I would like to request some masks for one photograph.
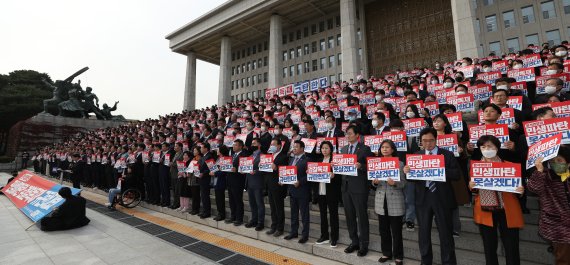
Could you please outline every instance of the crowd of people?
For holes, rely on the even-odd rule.
[[[492,54],[484,58],[468,58],[446,63],[436,62],[433,66],[364,79],[359,78],[305,91],[269,93],[263,98],[251,99],[134,122],[115,128],[108,128],[80,134],[61,143],[39,149],[31,159],[36,171],[56,176],[61,172],[78,189],[81,185],[110,191],[109,207],[113,207],[114,196],[129,186],[141,190],[146,202],[237,226],[244,224],[244,190],[248,193],[251,216],[245,226],[278,237],[285,234],[284,200],[289,197],[291,209],[291,229],[283,239],[306,243],[310,235],[309,204],[317,204],[320,212],[320,234],[316,243],[336,247],[339,239],[339,209],[344,211],[351,243],[343,252],[367,256],[369,241],[369,207],[378,215],[382,255],[379,262],[393,261],[403,265],[404,255],[402,235],[404,229],[418,232],[422,264],[432,264],[432,219],[437,222],[442,264],[457,264],[454,239],[461,233],[458,205],[473,207],[473,220],[478,224],[484,248],[486,264],[498,264],[497,249],[499,235],[505,251],[506,264],[520,264],[519,232],[524,226],[524,214],[529,213],[525,196],[538,196],[541,202],[539,233],[552,247],[557,264],[570,264],[570,208],[569,177],[570,149],[565,135],[557,155],[547,161],[539,159],[526,168],[528,149],[535,140],[525,128],[528,121],[570,118],[568,42],[553,47],[547,44],[500,56]],[[470,162],[518,162],[522,167],[522,182],[511,192],[486,189],[471,180]],[[410,154],[439,155],[444,159],[444,181],[416,180],[408,160]],[[328,182],[309,181],[308,172],[312,162],[332,164],[336,153],[355,156],[356,174],[327,171]],[[367,160],[372,157],[397,158],[400,179],[369,179]],[[508,124],[508,131],[503,134],[490,130],[477,134],[475,125]],[[294,166],[296,179],[290,183],[281,178],[290,167]],[[378,134],[382,142],[373,145],[365,139]],[[210,198],[213,189],[217,216],[213,216]],[[450,136],[457,141],[445,145],[439,140]],[[272,223],[265,224],[265,213],[268,209]],[[375,195],[374,205],[368,205],[368,196]],[[229,203],[229,214],[225,202],[226,190]],[[552,130],[551,126],[542,131],[543,136]],[[303,227],[299,235],[299,217]],[[265,209],[265,195],[270,207]]]

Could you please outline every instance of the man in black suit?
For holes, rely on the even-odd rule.
[[[372,117],[372,127],[369,132],[370,135],[380,135],[384,132],[390,131],[390,127],[385,125],[385,119],[386,119],[385,115],[381,112],[375,112]]]
[[[246,174],[246,185],[249,198],[249,201],[252,217],[250,220],[245,226],[247,228],[255,227],[255,231],[260,231],[264,228],[265,210],[265,205],[263,200],[264,178],[263,172],[259,172],[260,155],[262,154],[261,147],[261,140],[258,138],[253,138],[252,143],[251,149],[253,152],[251,156],[253,159],[253,173],[249,174]]]
[[[302,244],[308,242],[309,232],[309,211],[310,189],[306,174],[308,158],[306,156],[304,152],[305,145],[301,140],[295,140],[293,148],[293,153],[294,157],[290,158],[289,165],[297,167],[297,181],[294,185],[289,185],[288,189],[290,194],[291,214],[291,233],[284,238],[286,240],[290,240],[298,237],[299,219],[299,213],[300,211],[303,226],[302,235],[298,242]]]
[[[233,172],[228,174],[227,181],[228,193],[230,208],[230,218],[225,221],[227,223],[232,223],[236,226],[239,226],[243,224],[244,208],[243,197],[243,193],[245,186],[245,174],[240,173],[238,172],[239,164],[239,157],[248,157],[247,153],[243,150],[244,144],[242,140],[238,139],[234,141],[231,154],[232,156]]]
[[[322,135],[318,133],[317,134],[316,128],[312,119],[309,119],[304,122],[305,130],[306,128],[306,133],[301,135],[302,137],[303,138],[316,139]],[[318,203],[318,183],[314,182],[309,182],[311,183],[308,183],[311,188],[312,197],[312,201],[313,205]],[[308,162],[314,162],[319,161],[322,159],[322,155],[317,153],[316,152],[316,148],[314,148],[311,153],[307,153]]]
[[[420,140],[424,149],[415,153],[418,154],[426,154],[443,155],[445,159],[445,170],[446,182],[426,181],[415,181],[415,201],[417,216],[419,227],[419,246],[422,264],[432,265],[433,257],[431,239],[432,220],[435,215],[438,231],[440,239],[441,255],[442,264],[456,264],[455,247],[452,233],[453,229],[452,216],[453,209],[457,207],[456,201],[452,185],[452,181],[458,180],[460,176],[460,170],[456,159],[452,153],[444,149],[437,147],[436,142],[437,133],[435,129],[430,127],[423,129],[420,133]],[[404,173],[408,174],[410,171],[410,166],[404,166]]]
[[[369,147],[360,142],[360,132],[357,126],[351,125],[346,130],[346,134],[349,144],[341,149],[341,154],[357,154],[357,162],[356,164],[358,175],[354,176],[342,175],[342,187],[341,187],[347,224],[351,243],[344,251],[346,253],[351,253],[358,249],[357,256],[364,256],[368,253],[369,235],[369,224],[367,210],[367,206],[370,182],[368,181],[366,169],[367,157],[374,156]]]
[[[75,153],[72,157],[73,161],[73,163],[71,167],[71,179],[73,184],[73,188],[81,189],[80,184],[82,180],[84,171],[85,169],[85,164],[84,160],[82,160],[80,155]]]
[[[336,120],[332,114],[328,116],[326,116],[325,120],[327,124],[327,131],[323,133],[322,132],[323,137],[344,137],[344,134],[341,129],[337,125]]]
[[[249,118],[246,122],[246,131],[247,135],[245,143],[245,147],[249,152],[253,138],[257,138],[258,136],[256,132],[254,131],[255,125],[255,121],[254,123],[253,119]]]
[[[53,211],[50,216],[44,217],[41,221],[41,230],[44,231],[66,230],[81,227],[87,225],[90,221],[85,215],[86,200],[79,196],[73,196],[70,188],[66,187],[62,187],[58,192],[61,197],[65,199],[65,202]]]
[[[284,223],[285,219],[284,206],[284,202],[287,192],[286,188],[278,184],[278,167],[288,165],[287,149],[282,148],[282,141],[276,137],[271,141],[271,145],[268,152],[273,155],[273,173],[265,173],[265,177],[268,189],[268,196],[271,214],[271,224],[270,229],[265,233],[277,237],[282,235],[284,231]]]
[[[259,138],[260,140],[260,149],[262,153],[267,153],[267,149],[268,150],[271,143],[272,137],[270,133],[268,132],[270,125],[271,124],[267,121],[263,121],[262,123],[261,121],[261,130]]]
[[[202,207],[202,213],[198,214],[200,218],[203,219],[207,218],[211,216],[211,211],[210,188],[210,182],[211,178],[210,173],[210,169],[207,164],[206,161],[214,158],[211,152],[211,147],[209,143],[206,142],[201,145],[201,152],[203,155],[199,161],[199,167],[201,176],[199,180],[200,190],[200,195]]]

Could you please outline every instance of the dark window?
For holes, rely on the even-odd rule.
[[[309,36],[309,29],[310,28],[306,27],[304,29],[304,36],[305,38]]]
[[[294,34],[295,33],[291,32],[289,34],[289,42],[295,41],[294,40]]]
[[[282,43],[285,44],[287,43],[287,35],[285,34],[283,34],[282,39]]]
[[[327,20],[327,29],[330,30],[333,28],[333,19],[331,18]]]
[[[319,23],[319,32],[323,32],[325,29],[325,23],[326,22],[322,21],[320,22]]]
[[[300,40],[302,37],[301,30],[297,30],[297,40]]]
[[[311,34],[313,35],[317,33],[317,25],[315,24],[314,23],[311,27]]]

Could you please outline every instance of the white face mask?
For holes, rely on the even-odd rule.
[[[464,67],[468,65],[466,62],[463,62],[462,65]]]
[[[522,65],[520,64],[515,64],[515,66],[514,64],[512,68],[514,69],[518,69],[522,68]]]
[[[314,103],[311,101],[309,101],[304,104],[307,106],[312,106]]]
[[[493,149],[487,149],[485,150],[481,150],[482,155],[486,158],[492,158],[496,156],[497,152],[497,150]]]
[[[431,84],[433,85],[438,84],[438,81],[436,80],[431,80]]]
[[[482,71],[485,72],[490,72],[491,70],[491,68],[490,67],[489,67],[482,68]]]
[[[443,88],[450,88],[454,85],[450,82],[445,82],[443,86],[445,87]]]
[[[544,88],[546,93],[549,94],[554,94],[556,91],[556,87],[554,86],[545,86],[545,88]]]
[[[260,128],[261,133],[262,132],[266,132],[267,131],[267,127],[263,126]]]
[[[500,85],[496,87],[498,90],[507,90],[508,89],[507,85]]]
[[[553,75],[557,73],[557,70],[554,70],[550,69],[552,70],[547,70],[546,73],[546,75]]]
[[[564,57],[566,56],[568,52],[566,51],[557,51],[556,50],[555,55],[559,57]]]
[[[467,93],[464,91],[457,91],[456,94],[459,95],[463,95]]]
[[[414,118],[415,117],[415,113],[410,111],[408,112],[406,112],[406,117],[410,118]]]
[[[372,125],[375,129],[378,125],[378,121],[376,120],[372,120]]]
[[[377,102],[382,100],[382,96],[380,95],[376,95],[375,98]]]
[[[330,123],[326,123],[325,127],[327,131],[330,131],[333,127],[334,126]]]

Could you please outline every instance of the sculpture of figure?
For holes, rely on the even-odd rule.
[[[82,106],[83,105],[79,98],[79,94],[82,93],[75,89],[68,91],[69,99],[58,104],[59,111],[59,115],[65,117],[74,117],[87,118],[85,110]]]
[[[99,108],[99,100],[97,96],[93,93],[92,94],[92,90],[91,86],[86,88],[86,92],[83,96],[84,102],[84,107],[85,115],[87,115],[87,117],[90,112],[96,113],[95,114],[98,119],[105,119]]]
[[[103,109],[102,107],[101,112],[105,120],[125,120],[125,118],[121,115],[113,116],[111,113],[111,112],[116,110],[117,108],[117,104],[120,102],[118,101],[117,100],[112,108],[107,105],[106,103],[104,104],[103,105]]]
[[[75,73],[64,80],[57,80],[54,85],[44,80],[42,80],[45,84],[53,89],[53,97],[50,99],[44,100],[44,110],[41,114],[46,114],[59,115],[59,104],[64,101],[68,100],[69,98],[68,92],[74,88],[74,84],[70,83],[74,80],[73,79],[89,69],[88,67],[85,67]],[[81,90],[80,83],[76,84],[76,86],[78,85]]]

